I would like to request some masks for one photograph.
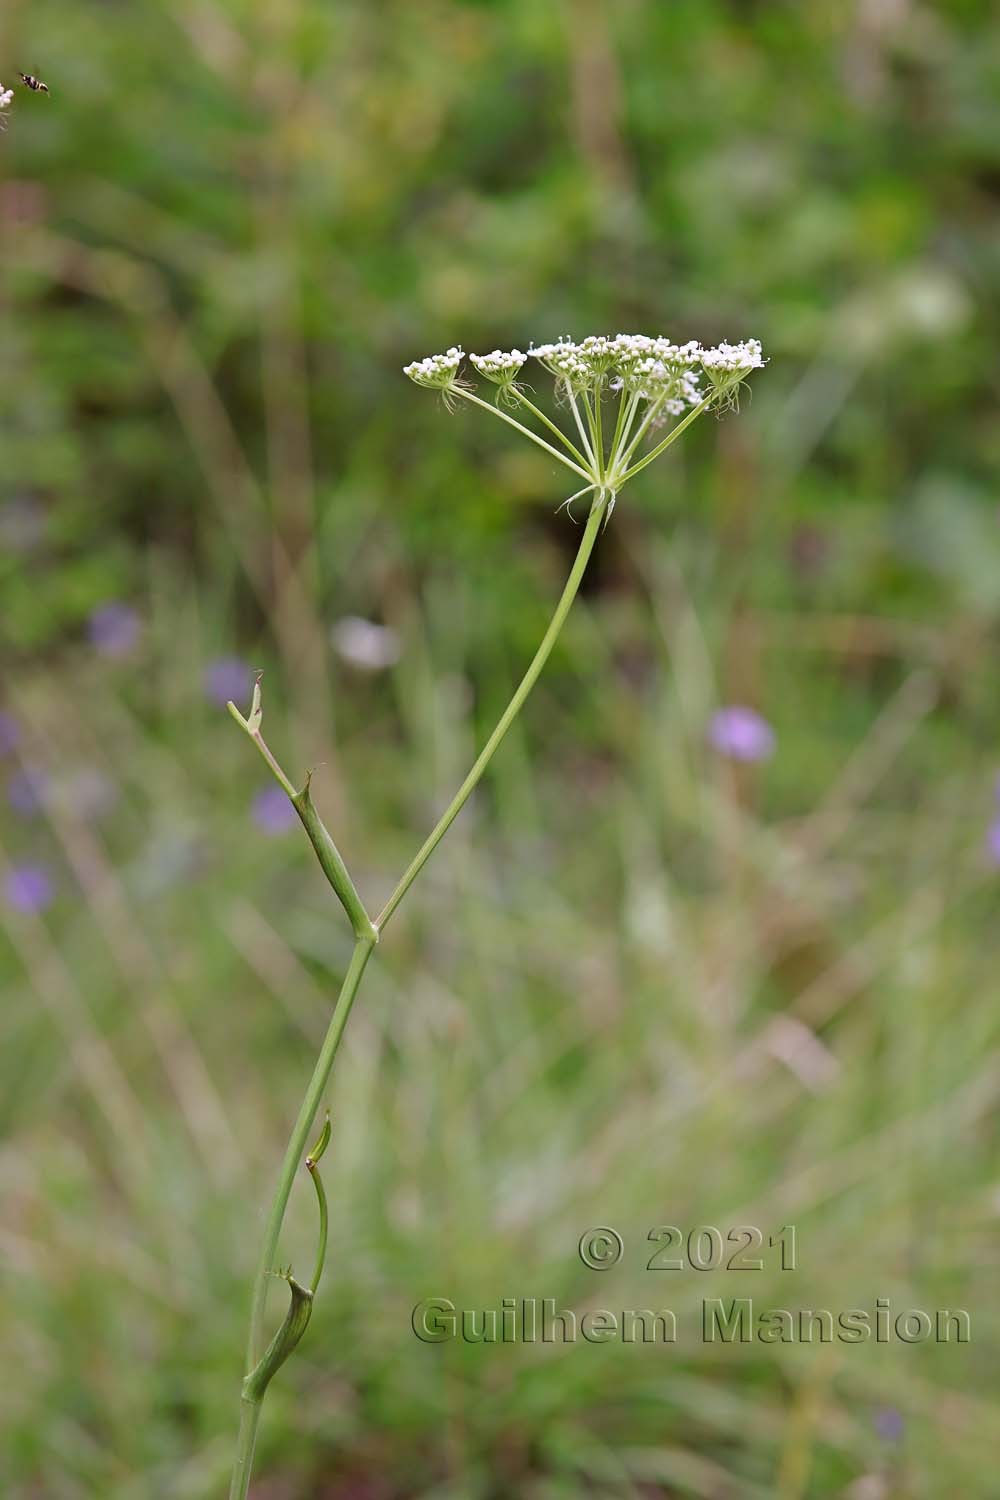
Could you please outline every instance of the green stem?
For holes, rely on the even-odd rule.
[[[273,1337],[267,1349],[252,1371],[244,1378],[242,1393],[244,1400],[260,1404],[273,1377],[294,1351],[304,1334],[310,1321],[313,1302],[313,1292],[296,1281],[289,1270],[277,1274],[288,1286],[290,1300],[284,1321]]]
[[[595,388],[593,400],[594,412],[594,444],[598,467],[596,475],[602,482],[605,475],[605,461],[602,420],[603,376]]]
[[[465,400],[481,407],[486,411],[506,422],[532,441],[543,448],[559,461],[586,479],[591,479],[592,475],[565,454],[560,452],[544,439],[493,404],[484,401],[473,393],[461,386],[455,386],[455,393]]]
[[[249,736],[291,802],[305,829],[325,875],[347,912],[356,938],[377,940],[377,935],[358,892],[335,843],[319,816],[311,799],[311,772],[307,777],[302,789],[297,791],[266,744],[260,732],[262,713],[260,678],[259,674],[254,686],[250,713],[245,719],[231,700],[227,705],[229,712]]]
[[[336,1055],[365,968],[376,941],[362,937],[356,943],[326,1035],[283,1159],[279,1180],[266,1225],[253,1288],[251,1318],[246,1359],[246,1373],[250,1376],[257,1367],[268,1285],[287,1206],[297,1170]],[[229,1500],[246,1500],[265,1384],[257,1395],[248,1395],[245,1384]],[[312,1291],[319,1283],[326,1242],[326,1201],[314,1164],[325,1145],[325,1130],[321,1147],[307,1159],[316,1189],[321,1213],[320,1243]]]
[[[252,1401],[244,1397],[241,1401],[239,1434],[228,1500],[245,1500],[249,1487],[258,1426],[260,1418],[261,1400]]]
[[[609,451],[609,467],[614,465],[623,436],[626,407],[630,407],[635,399],[635,396],[628,396],[623,385],[620,397],[615,427]]]
[[[328,1029],[285,1153],[273,1202],[269,1213],[253,1286],[250,1329],[245,1367],[249,1376],[256,1369],[261,1343],[267,1291],[285,1214],[297,1170],[306,1149],[306,1143],[335,1059],[361,979],[375,943],[374,939],[360,938],[356,943]],[[243,1396],[235,1460],[229,1500],[246,1500],[263,1391],[256,1397]]]
[[[297,1170],[306,1150],[306,1143],[328,1079],[363,973],[375,944],[374,939],[360,938],[356,943],[325,1037],[284,1156],[277,1187],[266,1225],[253,1288],[250,1330],[247,1348],[247,1372],[253,1369],[259,1358],[268,1279],[272,1270],[285,1213]]]
[[[661,397],[655,401],[650,401],[644,414],[632,437],[624,442],[622,446],[622,456],[616,468],[623,472],[653,421],[660,410],[665,397]]]
[[[594,413],[588,391],[585,389],[580,391],[579,400],[583,407],[587,426],[590,436],[590,448],[594,456],[594,473],[600,477],[603,472],[603,455],[598,437]]]
[[[567,450],[585,469],[589,463],[588,459],[570,440],[562,430],[519,389],[515,388],[513,393],[517,400],[525,407],[557,437],[562,441]]]
[[[669,447],[682,433],[689,426],[705,411],[712,398],[708,397],[687,414],[654,449],[641,460],[628,469],[620,479],[618,484],[623,484],[644,468]]]
[[[579,434],[590,465],[596,475],[597,472],[597,463],[591,444],[579,412],[578,401],[570,383],[567,379],[564,383]]]
[[[358,902],[364,918],[342,986],[282,1162],[276,1190],[267,1220],[254,1281],[240,1424],[229,1500],[246,1500],[263,1395],[272,1370],[285,1356],[284,1348],[277,1349],[274,1360],[260,1359],[267,1291],[293,1183],[367,963],[384,927],[479,781],[538,678],[554,646],[577,593],[606,512],[609,492],[602,489],[596,494],[569,577],[536,654],[497,725],[449,807],[412,861],[374,925]],[[230,704],[232,712],[253,740],[299,811],[327,877],[346,907],[340,861],[332,859],[325,829],[302,815],[308,803],[308,786],[297,794],[259,735],[260,703],[258,691],[249,717],[246,721]],[[306,1164],[312,1173],[320,1208],[320,1246],[312,1291],[319,1284],[326,1238],[326,1199],[314,1166],[327,1137],[327,1131]],[[296,1326],[294,1342],[301,1336]]]
[[[632,398],[629,406],[620,439],[619,446],[622,452],[626,451],[627,446],[630,442],[630,438],[641,401],[641,397],[637,392]]]
[[[602,489],[595,497],[574,563],[549,625],[532,661],[502,716],[458,791],[414,858],[376,920],[375,926],[381,932],[421,870],[453,822],[478,783],[537,680],[553,648],[577,593],[598,534],[608,497]]]
[[[311,772],[302,789],[291,797],[292,803],[309,837],[322,869],[330,884],[341,900],[350,919],[355,938],[377,940],[377,934],[337,847],[317,812],[311,798],[310,786]]]
[[[330,1118],[328,1113],[319,1139],[306,1158],[305,1164],[311,1175],[317,1199],[319,1226],[315,1267],[310,1289],[314,1297],[318,1289],[325,1263],[328,1237],[328,1208],[325,1191],[318,1169],[319,1160],[325,1151],[331,1136]]]

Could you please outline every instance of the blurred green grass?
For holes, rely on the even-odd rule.
[[[472,349],[625,326],[706,338],[760,335],[773,358],[739,416],[701,428],[623,496],[547,677],[372,965],[331,1092],[332,1267],[307,1340],[270,1395],[259,1454],[261,1500],[498,1496],[989,1496],[996,1329],[997,874],[985,855],[997,745],[996,323],[1000,25],[984,5],[528,3],[79,5],[11,0],[0,23],[0,57],[49,81],[50,99],[21,96],[0,147],[4,354],[0,562],[3,707],[23,728],[4,780],[26,768],[50,779],[33,817],[4,806],[3,861],[47,865],[58,894],[41,918],[1,907],[5,1492],[15,1497],[208,1497],[225,1487],[250,1277],[265,1200],[350,943],[296,834],[268,838],[251,817],[261,769],[202,683],[210,663],[233,654],[266,670],[268,731],[289,768],[315,766],[322,804],[371,903],[387,892],[483,739],[541,628],[575,540],[553,467],[466,412],[452,418],[399,375],[403,360],[460,340]],[[409,1330],[412,1305],[433,1294],[474,1309],[533,1294],[578,1307],[673,1306],[686,1330],[702,1296],[751,1295],[759,1305],[968,1307],[970,1346],[709,1347],[688,1332],[673,1348],[422,1346]],[[798,1225],[801,1269],[733,1288],[732,1272],[645,1274],[648,1229],[659,1223]],[[776,728],[777,755],[752,773],[718,762],[704,744],[712,710],[752,701]],[[399,662],[368,674],[337,657],[329,627],[355,613],[397,632]],[[120,661],[94,652],[86,621],[110,599],[137,611],[141,635]],[[626,1237],[624,1265],[600,1277],[577,1260],[579,1234],[607,1222]],[[310,1259],[312,1206],[303,1192],[285,1242],[296,1264]],[[79,787],[98,773],[118,798],[99,818]],[[884,1410],[902,1415],[901,1438],[879,1436]]]

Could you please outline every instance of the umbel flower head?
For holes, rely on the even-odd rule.
[[[508,405],[516,407],[520,388],[517,384],[517,378],[527,359],[527,355],[516,349],[506,352],[496,349],[492,353],[483,355],[471,354],[470,361],[478,373],[498,387],[497,397]]]
[[[417,384],[425,388],[439,391],[446,399],[459,388],[458,372],[465,354],[460,346],[453,346],[444,353],[431,355],[404,366],[404,373]]]
[[[0,131],[6,129],[7,122],[6,113],[13,101],[13,89],[5,88],[0,83]]]
[[[438,391],[451,408],[462,398],[495,413],[588,482],[580,494],[593,490],[608,500],[608,515],[623,484],[661,453],[702,412],[736,407],[740,386],[765,363],[760,342],[754,339],[706,348],[694,340],[680,345],[666,338],[639,334],[591,335],[577,343],[568,337],[531,347],[526,355],[518,349],[468,356],[474,371],[496,388],[494,405],[479,398],[473,384],[462,377],[463,350],[457,346],[404,366],[404,373],[420,386]],[[553,378],[555,398],[564,420],[557,424],[529,399],[519,378],[529,359],[534,360]],[[560,448],[510,414],[519,408],[558,441]],[[650,451],[641,451],[648,434],[673,419],[674,425]],[[605,422],[604,403],[612,403],[612,420]]]

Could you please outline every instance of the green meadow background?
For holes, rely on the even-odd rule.
[[[369,971],[330,1090],[330,1265],[306,1341],[270,1390],[260,1439],[254,1500],[936,1499],[1000,1496],[996,1465],[1000,1055],[1000,494],[1000,16],[975,0],[465,0],[6,0],[0,20],[0,80],[33,71],[51,95],[18,94],[0,149],[0,773],[1,1489],[10,1500],[205,1500],[226,1493],[253,1262],[280,1155],[347,959],[350,934],[300,832],[285,828],[259,760],[217,700],[264,669],[266,733],[294,777],[316,766],[315,793],[372,908],[385,898],[489,730],[538,639],[579,537],[556,466],[480,412],[447,410],[401,376],[403,362],[457,342],[474,351],[615,330],[763,341],[770,358],[736,416],[706,421],[623,494],[550,667],[480,789],[395,920]],[[532,1295],[574,1309],[673,1308],[675,1346],[421,1344],[409,1327],[413,1305],[434,1295],[475,1310]],[[702,1298],[741,1296],[764,1308],[968,1309],[971,1343],[706,1344],[699,1335]],[[647,1271],[651,1229],[795,1225],[798,1269]],[[753,766],[726,761],[705,739],[715,710],[752,705],[774,729],[774,755]],[[576,1253],[583,1231],[607,1224],[624,1237],[621,1265],[596,1273]],[[282,1253],[304,1271],[312,1259],[314,1203],[300,1187]]]

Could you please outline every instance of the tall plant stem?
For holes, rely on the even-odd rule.
[[[262,1403],[258,1400],[253,1402],[245,1397],[241,1399],[239,1431],[230,1488],[230,1500],[245,1500],[248,1491]]]
[[[598,534],[607,503],[608,493],[600,489],[594,499],[577,554],[562,594],[536,653],[507,707],[461,786],[407,869],[376,920],[375,926],[381,932],[421,870],[444,836],[478,783],[535,684],[554,646],[577,593]]]
[[[339,856],[330,855],[333,844],[310,805],[305,816],[308,786],[298,794],[261,738],[259,685],[249,720],[230,707],[235,718],[250,735],[301,815],[325,874],[355,922],[356,943],[330,1022],[286,1149],[273,1202],[268,1215],[254,1282],[246,1367],[248,1378],[260,1357],[268,1280],[272,1273],[284,1219],[295,1177],[307,1149],[307,1143],[366,965],[384,927],[478,783],[537,680],[555,644],[578,591],[606,511],[609,491],[597,490],[570,574],[535,656],[500,719],[459,790],[405,872],[375,924],[370,923]],[[246,1500],[262,1401],[249,1378],[244,1385],[236,1453],[229,1500]],[[320,1265],[313,1281],[318,1284]]]
[[[261,1351],[263,1321],[269,1277],[272,1271],[285,1214],[295,1177],[307,1149],[307,1142],[363,973],[377,939],[364,937],[357,940],[325,1037],[284,1156],[276,1191],[267,1220],[253,1288],[250,1329],[247,1348],[247,1373],[253,1369]],[[229,1500],[246,1500],[261,1402],[244,1397],[241,1406],[241,1418],[236,1455]]]
[[[315,1066],[285,1153],[278,1184],[265,1229],[253,1290],[251,1321],[247,1350],[247,1367],[251,1368],[260,1354],[261,1335],[268,1276],[271,1272],[286,1209],[295,1177],[307,1149],[307,1142],[363,973],[375,944],[369,937],[357,941]]]

